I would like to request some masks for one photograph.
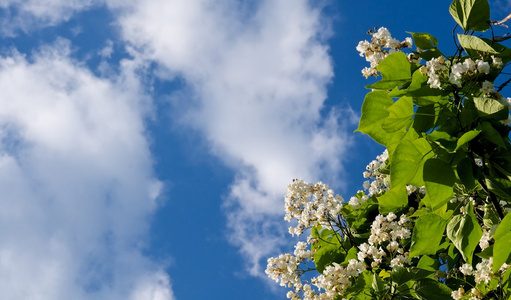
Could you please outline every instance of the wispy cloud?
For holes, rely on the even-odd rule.
[[[3,299],[97,299],[168,300],[173,298],[168,277],[156,264],[143,256],[144,237],[148,231],[148,219],[156,207],[161,184],[153,175],[151,158],[143,122],[150,109],[150,101],[144,96],[135,72],[139,66],[133,61],[122,61],[119,75],[109,79],[97,78],[81,64],[69,58],[69,43],[63,39],[53,45],[46,46],[28,58],[15,52],[0,57],[0,160],[0,203],[3,208],[0,212],[0,287]]]
[[[0,23],[0,34],[8,36],[13,36],[20,32],[29,32],[33,30],[48,26],[54,26],[71,18],[75,12],[90,8],[91,6],[102,4],[104,0],[46,0],[42,1],[38,0],[4,0],[0,2],[0,16],[2,16]]]
[[[324,34],[328,30],[319,10],[305,0],[230,1],[173,1],[159,0],[143,1],[134,0],[126,2],[109,3],[118,10],[120,27],[124,39],[136,49],[143,58],[156,62],[166,69],[168,78],[179,76],[184,78],[191,92],[175,103],[175,115],[181,115],[180,123],[203,134],[213,154],[219,157],[237,173],[226,198],[225,205],[231,231],[230,240],[239,247],[248,260],[252,275],[261,274],[260,261],[280,243],[281,230],[276,230],[274,224],[281,217],[285,187],[293,178],[334,180],[342,168],[342,157],[351,142],[344,126],[353,120],[349,117],[343,119],[339,110],[325,111],[324,103],[327,96],[327,86],[333,76],[332,67]],[[349,109],[341,113],[351,116]]]

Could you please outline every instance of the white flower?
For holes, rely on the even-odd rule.
[[[489,242],[492,238],[489,231],[487,230],[483,230],[483,234],[479,242],[479,245],[481,248],[483,250],[489,247]]]
[[[494,85],[493,83],[486,80],[482,83],[482,88],[479,90],[484,93],[486,93],[484,94],[490,93],[494,91]]]
[[[465,264],[460,267],[460,272],[467,276],[470,275],[472,275],[473,270],[472,265],[468,264]]]
[[[486,284],[492,279],[493,275],[492,269],[493,265],[493,259],[491,256],[488,260],[486,259],[476,265],[476,270],[474,271],[475,281],[476,283],[485,282]]]
[[[496,57],[492,55],[491,57],[492,59],[492,66],[497,68],[501,68],[503,63],[501,58],[497,57]]]
[[[465,292],[463,288],[459,288],[458,290],[454,291],[451,293],[451,297],[455,300],[460,300],[465,294]]]
[[[489,74],[490,68],[490,67],[489,63],[478,59],[479,60],[476,60],[477,69],[479,73]]]
[[[404,43],[405,46],[411,48],[413,44],[413,42],[412,38],[408,37],[406,37]]]

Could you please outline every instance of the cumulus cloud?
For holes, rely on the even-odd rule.
[[[0,289],[4,299],[35,299],[39,300],[70,299],[99,299],[166,300],[173,299],[169,279],[162,269],[143,255],[144,237],[148,230],[149,218],[156,207],[161,184],[154,176],[148,144],[145,136],[144,119],[150,109],[150,102],[144,96],[134,72],[138,67],[134,61],[121,61],[121,73],[113,79],[98,78],[80,64],[69,58],[69,44],[61,39],[55,45],[45,47],[28,58],[16,52],[0,57],[0,87],[2,94],[0,101],[0,189],[1,193],[0,228]]]
[[[325,111],[324,103],[327,96],[327,86],[333,76],[332,66],[324,34],[328,29],[323,22],[320,10],[305,0],[222,1],[204,0],[193,1],[175,0],[143,0],[120,1],[112,0],[108,3],[118,11],[118,23],[124,40],[131,44],[145,59],[154,61],[167,70],[168,79],[177,76],[184,78],[191,92],[177,101],[174,108],[181,117],[178,122],[202,133],[209,145],[213,154],[219,157],[237,173],[226,198],[225,205],[231,230],[231,240],[250,261],[252,275],[260,274],[259,262],[282,240],[274,225],[283,213],[283,198],[286,186],[294,177],[313,181],[321,178],[334,182],[342,166],[342,158],[351,141],[344,127],[352,122],[350,109]]]

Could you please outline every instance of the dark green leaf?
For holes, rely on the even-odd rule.
[[[498,178],[494,178],[490,176],[488,176],[485,181],[487,186],[489,190],[495,194],[503,199],[511,200],[511,181],[510,181],[506,179]]]
[[[417,108],[414,119],[413,128],[418,132],[426,132],[430,130],[434,126],[437,116],[437,105],[432,104],[432,105],[421,106]]]
[[[476,180],[474,176],[473,170],[473,166],[474,162],[470,159],[469,158],[465,158],[458,162],[457,168],[457,172],[458,176],[467,189],[471,189],[475,187],[476,185]]]
[[[482,133],[485,139],[498,146],[504,147],[505,149],[506,145],[506,144],[501,135],[492,125],[490,122],[484,122],[477,127],[482,130]]]
[[[441,283],[436,280],[426,278],[422,279],[418,279],[415,284],[415,290],[414,288],[415,293],[424,299],[430,299],[441,300],[443,299],[448,300],[452,300],[451,294],[452,290],[446,285]]]
[[[417,267],[422,269],[427,270],[433,273],[437,271],[440,267],[440,261],[437,259],[431,258],[431,257],[427,255],[423,255],[419,261],[417,265]]]
[[[324,243],[320,249],[316,251],[314,255],[314,259],[318,272],[322,273],[327,266],[335,262],[340,263],[344,261],[345,255],[342,250],[339,244],[334,244]]]
[[[454,149],[457,150],[462,146],[472,140],[476,137],[478,136],[481,131],[477,130],[473,130],[465,133],[458,139],[456,148]]]

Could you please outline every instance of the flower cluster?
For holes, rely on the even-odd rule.
[[[428,76],[428,84],[431,88],[442,89],[441,85],[444,81],[461,88],[466,79],[470,80],[474,76],[486,75],[490,73],[492,67],[499,70],[502,66],[502,59],[491,55],[491,64],[488,62],[481,59],[472,60],[471,58],[467,58],[462,62],[451,63],[442,56],[434,58],[426,62],[426,65],[420,68],[421,73],[422,73]],[[492,82],[486,80],[481,83],[480,93],[488,94],[494,92],[494,86]]]
[[[368,240],[368,243],[362,243],[359,247],[359,251],[357,256],[360,261],[368,260],[372,268],[380,265],[385,257],[390,257],[390,267],[403,266],[405,261],[408,257],[408,254],[401,245],[401,241],[411,237],[411,231],[407,226],[410,220],[403,213],[398,220],[395,214],[391,212],[387,216],[379,215],[376,217],[371,226],[371,234]]]
[[[289,228],[289,233],[293,235],[301,235],[306,228],[311,228],[316,222],[328,228],[330,225],[329,218],[337,216],[341,210],[343,200],[341,196],[334,194],[333,190],[329,189],[328,185],[319,182],[315,184],[305,183],[304,181],[295,179],[287,188],[287,193],[285,199],[285,210],[286,214],[284,219],[288,221],[295,219],[298,221],[298,226]]]
[[[360,41],[356,48],[359,53],[363,57],[370,63],[370,67],[367,67],[362,70],[362,74],[367,78],[370,76],[378,76],[377,66],[386,56],[397,51],[399,51],[403,48],[410,47],[412,46],[412,40],[409,36],[402,42],[392,37],[387,28],[382,27],[378,29],[371,30],[367,33],[372,36],[371,41]],[[413,60],[413,57],[409,58]]]
[[[352,283],[351,278],[356,278],[366,269],[363,263],[355,259],[351,259],[346,267],[342,267],[342,266],[336,263],[327,267],[323,273],[323,274],[313,279],[312,283],[320,289],[326,291],[318,299],[335,299],[339,295],[344,295],[344,290],[350,287]]]
[[[386,148],[382,154],[377,156],[375,160],[371,161],[366,167],[366,171],[363,172],[364,178],[369,179],[364,182],[363,186],[364,190],[359,191],[356,196],[351,197],[349,203],[353,208],[357,208],[368,199],[373,196],[376,196],[389,189],[390,184],[388,175],[380,173],[379,170],[380,168],[384,167],[387,162],[388,158],[388,152]]]

